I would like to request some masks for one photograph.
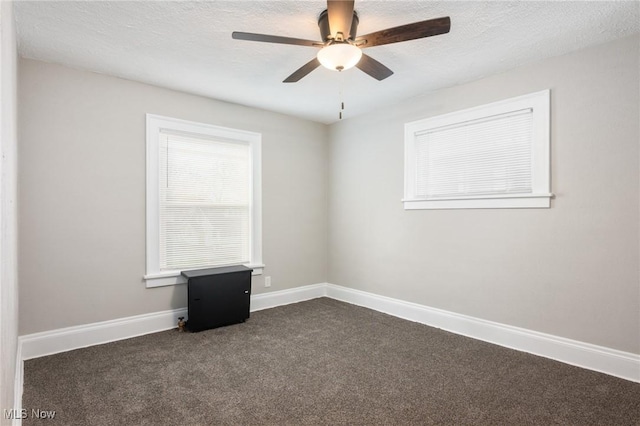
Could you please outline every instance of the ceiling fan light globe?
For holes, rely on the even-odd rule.
[[[335,43],[321,49],[317,55],[319,62],[326,68],[336,71],[340,71],[349,69],[355,66],[360,60],[362,56],[362,52],[360,48],[347,43]]]

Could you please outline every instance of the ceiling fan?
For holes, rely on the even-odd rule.
[[[318,24],[323,41],[316,41],[272,35],[241,32],[232,32],[232,39],[306,46],[320,48],[317,56],[297,70],[282,82],[286,83],[297,82],[321,65],[333,70],[340,71],[348,69],[354,66],[376,79],[381,81],[393,74],[391,70],[373,58],[363,53],[360,49],[433,36],[448,33],[450,29],[450,17],[445,17],[417,22],[374,32],[366,35],[357,37],[356,33],[359,20],[357,13],[354,9],[354,0],[327,0],[327,8],[319,15]]]

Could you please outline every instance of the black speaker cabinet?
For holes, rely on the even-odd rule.
[[[191,331],[199,331],[244,322],[249,317],[251,286],[251,277],[252,269],[242,266],[231,266],[199,270],[183,271],[182,275],[187,278],[188,294],[188,315],[187,328]]]

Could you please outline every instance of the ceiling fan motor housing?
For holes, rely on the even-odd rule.
[[[328,11],[324,10],[319,16],[318,20],[318,24],[323,42],[334,40],[329,26]],[[344,38],[344,41],[351,41],[356,38],[357,30],[359,19],[356,11],[354,9],[353,17],[349,34],[343,34]]]

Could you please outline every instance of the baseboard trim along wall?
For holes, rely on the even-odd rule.
[[[459,314],[327,283],[322,283],[251,296],[251,312],[322,297],[327,297],[368,308],[398,317],[509,348],[530,353],[640,383],[640,355],[630,353],[471,317]],[[16,373],[16,390],[22,394],[22,361],[57,353],[134,337],[175,328],[180,316],[188,316],[185,308],[154,313],[20,336],[18,345],[20,378]]]
[[[267,309],[279,306],[308,300],[326,296],[327,283],[321,283],[296,288],[260,294],[251,295],[251,312]]]
[[[41,357],[58,353],[135,337],[176,328],[179,317],[188,317],[188,313],[186,308],[171,310],[76,326],[20,336],[18,343],[19,349],[23,360]],[[261,294],[251,295],[251,312],[326,296],[326,283],[322,283]]]
[[[635,382],[640,382],[640,355],[630,353],[578,341],[489,321],[374,294],[331,284],[326,285],[326,297],[361,306],[405,319],[476,339],[555,360],[583,368],[600,372]]]
[[[20,336],[18,342],[22,352],[22,359],[26,360],[86,347],[102,344],[175,328],[179,317],[187,315],[187,308],[182,308],[106,321],[77,326]]]

